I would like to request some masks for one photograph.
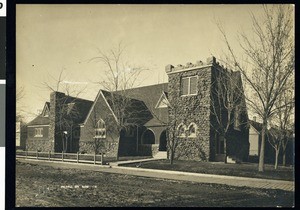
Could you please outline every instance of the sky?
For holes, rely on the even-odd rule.
[[[43,81],[53,85],[54,79],[58,77],[63,68],[66,81],[72,81],[75,87],[87,86],[85,90],[79,97],[94,100],[100,88],[95,82],[100,81],[104,73],[104,67],[101,63],[88,61],[98,55],[98,49],[107,52],[121,42],[125,45],[124,59],[131,65],[143,66],[148,69],[140,75],[139,86],[143,86],[167,82],[168,78],[164,67],[169,64],[176,65],[201,60],[205,62],[207,58],[213,55],[217,58],[221,58],[226,48],[224,42],[215,21],[221,22],[233,47],[238,47],[237,41],[237,33],[243,31],[251,35],[251,12],[258,16],[262,14],[262,5],[89,5],[27,5],[17,5],[16,14],[16,75],[17,89],[24,88],[24,96],[17,103],[17,108],[25,117],[25,122],[33,119],[39,110],[43,109],[44,103],[50,100],[50,90],[42,86]]]

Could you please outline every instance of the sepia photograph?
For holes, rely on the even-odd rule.
[[[295,5],[290,4],[85,4],[16,4],[16,97],[15,170],[15,207],[295,207]]]

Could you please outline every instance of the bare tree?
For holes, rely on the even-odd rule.
[[[255,112],[262,120],[262,138],[260,150],[259,165],[258,171],[264,171],[265,136],[270,119],[276,111],[275,103],[279,100],[279,96],[286,86],[288,80],[291,76],[294,70],[294,45],[293,26],[294,22],[293,17],[293,9],[291,5],[276,5],[272,6],[263,6],[264,12],[262,20],[252,14],[253,32],[253,37],[245,33],[241,33],[239,43],[244,53],[242,58],[237,55],[229,42],[224,30],[219,23],[219,28],[225,40],[229,53],[232,66],[241,71],[244,80],[251,89],[252,94],[246,98],[248,106],[252,108]],[[248,65],[243,65],[244,62]]]
[[[114,114],[115,122],[105,121],[107,130],[107,134],[115,132],[119,134],[123,131],[127,131],[131,126],[138,126],[141,120],[143,120],[143,115],[146,119],[149,113],[145,105],[138,101],[132,98],[135,97],[127,90],[134,87],[138,85],[139,78],[142,71],[147,70],[140,66],[132,66],[126,61],[124,59],[125,48],[121,42],[120,42],[117,47],[111,49],[107,52],[104,52],[98,49],[98,55],[89,60],[100,62],[104,68],[104,77],[102,76],[103,80],[97,82],[101,87],[107,91],[106,96],[109,104],[112,109]],[[120,134],[115,141],[120,143]],[[117,159],[119,158],[117,155]]]
[[[277,137],[278,145],[276,145],[279,151],[282,148],[282,153],[283,157],[282,161],[284,166],[286,165],[286,149],[289,142],[289,140],[292,136],[294,131],[294,110],[295,106],[294,93],[294,81],[289,81],[288,85],[287,86],[282,92],[279,96],[279,100],[275,102],[276,111],[272,118],[272,123],[277,127],[278,131],[276,137]],[[275,148],[276,152],[276,155],[275,168],[277,168],[276,162],[278,165],[278,156],[279,152]],[[274,144],[271,143],[272,147]]]
[[[49,76],[53,81],[46,81],[42,82],[42,87],[47,90],[58,94],[58,97],[55,97],[55,105],[57,106],[52,108],[56,110],[55,111],[53,118],[49,118],[53,120],[56,128],[57,128],[56,132],[60,137],[62,141],[62,149],[65,153],[70,149],[70,145],[68,145],[68,142],[72,142],[73,136],[72,137],[73,131],[77,125],[77,119],[80,118],[80,113],[76,104],[81,100],[77,97],[84,91],[85,87],[79,89],[74,87],[70,82],[66,82],[67,75],[64,74],[63,68],[57,78],[50,75]]]
[[[244,111],[245,111],[244,94],[243,88],[240,82],[240,76],[239,72],[235,72],[225,69],[219,69],[216,75],[212,85],[215,88],[212,88],[212,97],[211,101],[212,103],[212,107],[211,111],[216,123],[212,124],[212,126],[216,131],[219,135],[220,141],[224,141],[224,151],[225,157],[224,162],[227,163],[227,141],[228,133],[231,128],[241,126],[241,123],[239,115]]]
[[[23,113],[22,107],[20,101],[24,98],[25,94],[25,91],[23,86],[19,87],[18,87],[16,91],[16,119],[17,123],[19,121],[23,121],[23,116],[22,111]]]
[[[270,145],[274,148],[275,152],[275,159],[274,168],[277,169],[278,167],[278,159],[280,150],[282,146],[283,141],[282,140],[283,136],[283,132],[281,130],[272,127],[267,131],[268,141]]]

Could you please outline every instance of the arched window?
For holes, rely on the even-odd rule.
[[[179,137],[186,137],[186,133],[185,135],[186,129],[186,125],[185,125],[182,123],[180,123],[177,128],[178,136]]]
[[[95,130],[95,138],[106,138],[106,131],[105,122],[101,119],[97,122]]]
[[[190,123],[189,127],[188,128],[188,137],[192,137],[193,138],[197,136],[197,132],[198,128],[196,124],[194,123]]]

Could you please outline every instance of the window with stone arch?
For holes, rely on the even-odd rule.
[[[188,128],[188,137],[195,138],[197,135],[198,130],[198,126],[194,123],[190,123],[189,127]]]
[[[185,125],[182,123],[180,123],[177,128],[178,136],[179,137],[186,137],[186,129],[187,129],[186,125]]]
[[[100,139],[106,138],[106,128],[105,123],[101,118],[97,123],[95,129],[95,138]]]

